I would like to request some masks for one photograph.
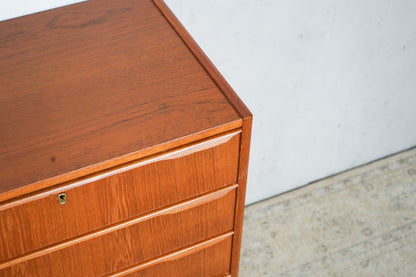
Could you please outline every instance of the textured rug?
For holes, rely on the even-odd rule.
[[[242,249],[240,267],[240,276],[386,276],[416,276],[416,149],[407,151],[311,184],[299,189],[252,205],[246,208],[244,223]]]

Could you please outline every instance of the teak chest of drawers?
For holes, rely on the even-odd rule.
[[[252,117],[249,111],[162,1],[138,0],[122,0],[106,1],[93,0],[6,21],[0,22],[0,276],[237,276],[241,238]]]

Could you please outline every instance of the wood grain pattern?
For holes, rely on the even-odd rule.
[[[0,276],[93,276],[111,274],[141,276],[238,276],[238,264],[241,240],[252,117],[250,112],[165,4],[160,0],[129,0],[109,1],[92,0],[85,2],[11,20],[0,23]],[[67,193],[69,202],[59,207],[56,197],[61,192]]]
[[[119,226],[109,233],[99,233],[92,237],[69,243],[63,247],[50,248],[17,260],[0,264],[0,276],[102,276],[145,261],[175,250],[213,237],[232,230],[234,218],[235,189],[228,188],[200,197],[186,205],[180,205],[162,211],[156,214],[146,216]]]
[[[175,30],[178,34],[212,79],[227,99],[232,105],[234,109],[238,112],[240,116],[244,118],[248,117],[252,117],[250,110],[246,106],[228,83],[202,50],[176,17],[168,7],[163,0],[152,0],[158,8]]]
[[[252,114],[246,106],[204,53],[183,26],[162,0],[152,0],[166,18],[194,55],[231,104],[243,119],[242,128],[242,136],[240,150],[239,168],[238,179],[239,187],[237,191],[236,212],[233,241],[233,245],[231,267],[231,274],[234,276],[238,276],[238,270],[241,244],[244,210],[249,157],[252,123]]]
[[[6,21],[0,23],[0,180],[0,194],[13,193],[1,196],[3,200],[19,195],[19,188],[25,193],[67,180],[64,174],[72,174],[70,178],[76,178],[92,172],[87,168],[93,166],[95,171],[114,166],[113,159],[120,163],[140,158],[140,151],[158,146],[157,151],[167,150],[159,146],[197,134],[201,138],[208,134],[213,135],[212,130],[226,131],[241,124],[241,119],[195,57],[150,0],[140,0],[106,1],[104,5],[97,0],[82,3]],[[155,154],[148,150],[146,154]]]
[[[123,271],[108,275],[114,277],[124,276],[137,277],[177,277],[197,276],[204,277],[227,276],[230,271],[230,264],[229,262],[231,254],[232,236],[232,232],[230,232],[192,246],[158,258]]]
[[[243,229],[244,208],[246,191],[248,169],[251,137],[252,121],[252,116],[247,116],[243,121],[242,133],[240,145],[239,165],[238,174],[238,180],[239,186],[237,190],[237,196],[235,210],[235,215],[233,243],[232,253],[231,268],[231,276],[238,276],[242,235]]]
[[[236,182],[237,178],[239,143],[239,132],[235,132],[222,136],[174,151],[102,174],[82,180],[7,204],[0,205],[0,261],[4,261],[20,255],[106,226],[213,190]],[[57,200],[57,195],[62,192],[66,192],[68,200],[66,204],[60,206]],[[45,226],[55,226],[52,228],[45,228]]]

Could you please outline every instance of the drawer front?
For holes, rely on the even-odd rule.
[[[196,196],[236,182],[237,174],[240,133],[235,132],[226,135],[186,147],[104,173],[17,201],[0,205],[0,262],[104,227]],[[61,193],[66,193],[66,203],[61,205],[56,197]]]
[[[133,265],[138,264],[159,256],[211,238],[230,231],[233,229],[236,186],[234,185],[188,201],[131,220],[74,240],[47,248],[8,262],[0,264],[0,276],[100,276],[121,270]]]
[[[230,263],[232,240],[232,236],[230,235],[199,244],[195,247],[178,252],[155,260],[151,262],[134,267],[126,271],[108,275],[114,277],[124,276],[133,277],[191,277],[195,276],[202,277],[212,277],[219,276],[223,277],[228,275],[230,271]]]

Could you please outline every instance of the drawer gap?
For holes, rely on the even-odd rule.
[[[0,264],[0,270],[14,265],[29,260],[51,253],[94,238],[100,236],[134,225],[138,223],[161,215],[173,213],[177,213],[183,210],[191,208],[200,204],[205,203],[220,198],[239,186],[235,183],[224,188],[218,189],[212,192],[207,193],[201,196],[194,197],[185,201],[144,214],[132,219],[126,220],[86,234],[52,245],[14,258],[6,261]]]

